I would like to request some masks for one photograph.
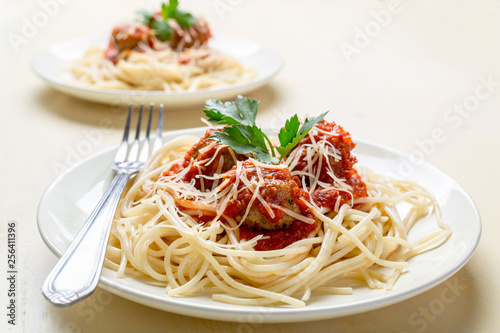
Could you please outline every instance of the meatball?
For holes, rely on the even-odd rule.
[[[172,30],[169,39],[165,40],[158,34],[155,35],[154,22],[164,20],[161,12],[156,12],[146,24],[136,23],[131,23],[118,26],[113,29],[108,47],[105,52],[105,58],[112,61],[116,64],[120,59],[128,56],[132,50],[140,50],[141,43],[155,49],[163,49],[166,47],[177,51],[181,51],[193,48],[197,48],[205,45],[212,36],[210,29],[206,21],[201,18],[196,19],[195,23],[188,28],[183,28],[173,19],[168,19],[167,22],[170,26]],[[186,62],[186,60],[181,58],[180,63]]]
[[[188,48],[199,47],[205,45],[212,36],[208,23],[204,19],[198,18],[192,26],[188,28],[183,28],[178,25],[176,21],[170,21],[170,23],[174,28],[169,41],[168,40],[169,44],[172,49],[183,50]]]
[[[301,154],[297,164],[293,169],[301,171],[309,168],[307,157],[307,149],[300,149],[306,145],[310,145],[313,141],[321,144],[330,149],[330,152],[333,153],[332,148],[334,148],[336,157],[329,155],[327,161],[324,155],[320,157],[322,159],[320,176],[319,181],[331,183],[331,178],[327,172],[329,168],[328,164],[330,165],[333,172],[336,177],[343,177],[345,172],[351,170],[357,160],[350,152],[355,147],[355,143],[351,139],[351,135],[340,126],[333,122],[327,122],[322,119],[310,132],[310,134],[303,138],[294,149],[292,153],[297,152]]]
[[[344,204],[349,203],[354,199],[367,196],[366,184],[362,180],[360,176],[353,167],[358,160],[351,154],[351,150],[355,147],[355,143],[351,139],[351,135],[340,126],[333,122],[327,122],[323,119],[314,127],[306,137],[301,140],[291,153],[291,161],[296,159],[297,163],[293,167],[292,173],[299,171],[306,171],[316,175],[320,167],[318,180],[329,187],[326,188],[319,185],[311,192],[311,199],[320,207],[324,207],[334,210]],[[323,147],[322,153],[311,166],[307,157],[312,150],[314,156],[321,152],[314,148],[319,146]],[[338,179],[342,179],[345,184],[351,188],[348,192],[345,188],[340,188],[336,183]],[[309,186],[313,180],[308,177],[304,177],[305,184]],[[319,145],[312,145],[313,141]],[[328,150],[328,154],[323,153]]]
[[[237,160],[242,160],[246,158],[244,155],[234,154],[228,146],[217,144],[214,140],[209,138],[218,129],[208,129],[205,134],[205,136],[190,149],[184,157],[183,168],[191,167],[185,178],[188,182],[194,179],[196,188],[202,190],[211,188],[214,182],[213,180],[201,177],[199,176],[204,176],[213,177],[216,173],[220,174],[225,173],[231,169],[236,163]]]
[[[235,219],[244,228],[258,230],[276,230],[285,229],[297,220],[285,211],[290,211],[299,215],[303,214],[297,203],[302,200],[301,196],[303,195],[298,178],[293,178],[287,168],[266,167],[256,166],[251,159],[241,162],[242,173],[252,184],[251,189],[241,181],[238,182],[238,189],[236,197],[230,199],[226,208],[224,214]],[[235,184],[236,180],[236,171],[237,167],[233,167],[232,172],[226,177],[230,180],[230,184]],[[261,198],[255,198],[254,201],[250,204],[258,183],[259,183],[258,193]]]
[[[115,27],[112,32],[112,39],[120,52],[126,49],[133,49],[139,46],[141,42],[146,45],[150,45],[153,35],[151,29],[147,26],[140,24],[127,24],[127,25]]]
[[[124,51],[129,51],[138,48],[142,42],[145,45],[152,46],[152,41],[153,35],[152,31],[148,26],[140,24],[127,24],[118,26],[113,29],[108,48],[105,52],[105,58],[116,63],[120,54]]]
[[[258,202],[250,207],[248,214],[242,224],[244,227],[261,230],[278,230],[287,227],[296,220],[295,218],[287,214],[281,210],[271,207],[271,208],[275,216],[273,219],[263,205]],[[273,203],[298,214],[301,213],[293,198],[292,189],[297,188],[296,184],[294,182],[286,181],[279,181],[271,180],[266,182],[264,187],[260,190],[260,194],[267,203]],[[246,211],[242,211],[234,218],[240,223]]]

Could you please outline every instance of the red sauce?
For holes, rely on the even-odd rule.
[[[352,187],[351,194],[347,192],[343,191],[334,190],[322,191],[321,189],[317,189],[312,193],[312,197],[315,203],[320,207],[327,207],[332,210],[334,209],[338,199],[340,196],[338,208],[344,204],[352,205],[352,200],[357,198],[366,197],[368,196],[367,192],[366,185],[362,180],[360,176],[355,169],[349,171],[345,174],[344,178],[346,178],[346,183]]]
[[[153,48],[153,32],[148,26],[140,24],[126,24],[113,28],[110,41],[104,55],[106,59],[111,60],[115,65],[121,58],[125,58],[130,54],[131,50],[142,52],[139,46],[140,42]]]
[[[164,20],[161,11],[158,11],[147,24],[141,24],[136,22],[117,26],[112,30],[110,41],[108,47],[104,53],[104,57],[116,64],[119,60],[127,57],[131,50],[138,52],[144,52],[140,48],[140,43],[147,45],[153,49],[161,49],[158,44],[164,44],[175,50],[180,51],[205,45],[212,36],[211,31],[206,21],[202,19],[197,19],[193,25],[188,28],[181,28],[175,21],[169,22],[173,28],[169,40],[162,40],[161,36],[154,36],[154,22]],[[179,64],[188,64],[192,58],[188,56],[179,58]],[[208,54],[200,58],[202,59],[208,56]]]
[[[244,222],[240,228],[240,238],[249,240],[258,235],[266,236],[257,242],[255,249],[260,251],[280,249],[308,236],[312,232],[316,229],[317,223],[311,211],[306,203],[310,201],[309,194],[301,189],[300,185],[300,181],[298,177],[292,178],[288,169],[265,168],[261,168],[261,175],[264,180],[265,185],[259,189],[259,194],[270,207],[275,216],[271,216],[269,212],[265,207],[260,200],[255,200],[252,205],[271,223],[278,223],[282,221],[286,214],[283,210],[271,206],[275,205],[283,207],[286,202],[291,199],[302,215],[311,218],[314,222],[310,224],[305,222],[294,220],[290,224],[282,225],[281,229],[277,230],[263,230],[263,228],[248,227]],[[234,218],[242,215],[246,211],[253,194],[241,181],[238,186],[238,196],[230,201],[224,213],[228,216]],[[251,160],[242,161],[242,167],[246,177],[250,180],[258,178],[257,171],[252,169],[254,166]],[[283,187],[290,189],[290,196],[284,199],[282,194],[278,193]],[[229,177],[230,183],[236,182],[236,174],[232,173]]]
[[[214,140],[209,138],[217,129],[207,129],[204,137],[191,148],[186,154],[180,163],[173,165],[171,170],[163,174],[165,176],[172,176],[177,174],[188,167],[189,169],[183,179],[186,182],[195,181],[195,187],[200,190],[203,188],[201,187],[202,179],[197,175],[214,176],[221,166],[220,173],[224,173],[230,170],[235,164],[234,159],[230,152],[228,147],[222,147],[218,143],[213,146]],[[203,184],[205,189],[211,189],[214,181],[210,179],[203,178]],[[236,158],[240,160],[246,158],[244,155],[235,154]],[[213,145],[210,149],[206,149],[209,145]]]
[[[316,127],[321,130],[314,137],[315,141],[325,140],[333,145],[340,154],[341,158],[340,161],[329,160],[330,164],[336,177],[345,179],[345,182],[352,187],[352,195],[344,191],[332,190],[325,191],[320,188],[316,189],[311,195],[314,202],[321,207],[326,207],[332,210],[334,209],[339,198],[339,207],[344,204],[350,204],[353,199],[367,196],[366,184],[362,181],[360,176],[353,167],[357,160],[350,152],[355,147],[355,143],[353,142],[349,133],[340,126],[333,122],[327,122],[323,119]],[[326,158],[322,156],[322,163],[319,180],[332,185],[333,181],[327,173],[328,168]],[[306,152],[304,151],[300,160],[295,169],[298,170],[304,170],[307,166]],[[312,143],[311,137],[307,136],[300,141],[297,147],[306,144]]]
[[[279,221],[285,216],[285,212],[277,208],[272,207],[272,205],[282,205],[281,201],[277,192],[278,188],[272,185],[276,183],[289,186],[293,189],[298,189],[299,184],[291,176],[289,171],[285,169],[261,168],[262,177],[266,185],[259,189],[259,194],[271,207],[274,217],[270,215],[269,211],[266,208],[259,200],[255,200],[253,204],[261,214],[265,215],[269,221],[275,223]],[[248,204],[253,196],[253,192],[249,189],[241,182],[239,182],[238,189],[238,195],[236,199],[230,201],[224,213],[228,216],[234,218],[247,209]],[[258,179],[257,170],[247,171],[254,167],[252,160],[246,160],[241,163],[246,176],[248,180]],[[230,180],[229,184],[235,183],[236,179],[236,174],[232,173],[228,179]],[[301,195],[297,190],[296,195]],[[293,201],[297,200],[294,196]]]
[[[242,239],[249,240],[259,235],[265,236],[265,238],[258,241],[254,248],[256,251],[263,251],[281,249],[297,241],[307,237],[317,229],[317,222],[310,224],[299,221],[294,221],[288,228],[280,230],[257,230],[240,228],[240,238]]]
[[[229,204],[226,208],[224,212],[224,214],[228,216],[229,217],[234,218],[243,211],[245,210],[252,197],[252,193],[249,191],[244,191],[238,195],[236,199],[231,200]]]
[[[198,216],[200,215],[191,215],[191,216],[197,223],[205,225],[209,224],[215,217],[215,215],[204,215]]]
[[[108,45],[108,47],[105,51],[104,55],[105,59],[112,61],[115,65],[117,63],[118,55],[119,53],[113,41],[110,41]]]
[[[177,25],[173,30],[169,42],[170,47],[173,49],[181,49],[181,50],[189,48],[198,47],[206,44],[212,36],[211,31],[206,21],[202,19],[197,19],[191,27],[187,28],[183,28]]]
[[[338,177],[342,177],[346,171],[350,171],[357,160],[350,152],[355,146],[355,144],[352,140],[350,134],[340,126],[333,122],[327,122],[323,120],[315,127],[328,133],[318,132],[314,137],[315,141],[320,141],[325,140],[330,143],[340,152],[341,160],[337,162],[331,163],[334,173]],[[329,182],[331,178],[327,174],[327,165],[325,157],[322,157],[323,160],[319,180],[325,182]],[[304,151],[299,162],[295,168],[295,170],[304,170],[307,166],[306,152]],[[312,144],[312,139],[308,135],[300,141],[295,149],[305,144]]]
[[[319,206],[334,209],[338,201],[339,207],[344,204],[352,205],[350,200],[367,196],[366,185],[353,167],[357,160],[350,152],[355,146],[351,139],[350,134],[334,123],[322,121],[317,126],[321,131],[313,136],[316,141],[325,140],[332,144],[341,156],[340,161],[328,160],[337,178],[343,178],[347,184],[353,187],[351,193],[340,191],[334,189],[325,191],[320,188],[310,194],[302,189],[299,177],[292,177],[289,170],[282,168],[260,168],[265,185],[259,189],[259,194],[270,207],[274,215],[273,217],[260,200],[255,200],[250,208],[258,211],[264,218],[265,227],[258,223],[249,225],[245,220],[239,229],[241,240],[249,240],[259,235],[265,236],[256,243],[255,250],[261,251],[281,249],[297,241],[307,237],[318,228],[318,224],[307,204],[313,200]],[[196,185],[200,190],[200,181],[198,175],[201,169],[202,174],[211,176],[215,174],[220,162],[218,157],[222,156],[222,173],[236,169],[233,158],[228,152],[227,147],[222,148],[218,145],[213,145],[213,140],[208,138],[214,133],[215,129],[209,129],[203,138],[188,151],[183,159],[163,175],[174,175],[190,167],[183,180],[187,182],[195,180]],[[237,220],[245,214],[253,194],[241,180],[238,186],[238,194],[236,198],[231,199],[223,214]],[[237,159],[242,161],[242,171],[250,181],[259,177],[251,160],[242,155],[237,155]],[[275,205],[288,208],[287,203],[293,206],[296,211],[300,209],[300,214],[312,219],[315,223],[308,223],[296,220],[280,209],[271,206]],[[334,182],[327,174],[327,161],[323,157],[319,180],[328,183]],[[302,170],[306,168],[307,161],[304,153],[295,170]],[[236,182],[236,172],[230,172],[224,180],[229,180],[228,187]],[[193,217],[200,223],[204,224],[212,220],[212,216],[204,217]],[[307,136],[300,141],[298,146],[311,143],[311,138]],[[205,188],[211,188],[213,181],[205,179]],[[203,165],[201,161],[213,160],[209,165]],[[193,161],[198,162],[199,169],[193,165]],[[286,217],[288,223],[282,223]],[[215,154],[219,155],[212,160]],[[209,145],[213,146],[206,150]]]

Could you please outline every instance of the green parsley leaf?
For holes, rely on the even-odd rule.
[[[269,155],[269,153],[266,149],[266,151],[260,150],[262,149],[257,149],[254,154],[256,159],[263,163],[268,164],[274,164],[276,165],[280,163],[280,160],[277,158],[273,156]]]
[[[223,128],[224,132],[216,132],[210,137],[218,142],[229,146],[238,154],[254,154],[256,158],[264,163],[279,163],[279,160],[269,154],[262,131],[256,126],[251,126],[236,125],[232,126],[227,126]]]
[[[180,27],[184,28],[188,28],[192,26],[196,22],[196,18],[191,14],[187,12],[178,9],[178,4],[179,6],[178,0],[171,0],[167,3],[162,3],[162,15],[165,20],[172,19],[176,20]]]
[[[259,102],[253,99],[249,99],[238,95],[236,102],[228,102],[224,103],[218,100],[207,100],[205,106],[204,112],[208,118],[209,121],[218,124],[230,125],[241,124],[249,126],[255,125],[255,121]]]
[[[278,164],[318,122],[322,120],[327,113],[323,113],[319,117],[306,119],[302,125],[301,125],[297,115],[292,116],[285,124],[284,128],[281,129],[278,136],[281,145],[276,149],[280,155],[280,159],[276,158],[275,148],[265,134],[255,123],[259,102],[239,95],[234,102],[228,102],[224,103],[218,100],[207,100],[204,111],[209,121],[215,124],[229,125],[223,128],[223,132],[216,132],[210,137],[218,143],[226,145],[230,147],[238,154],[253,154],[255,158],[264,163],[271,164]]]
[[[178,1],[176,0],[171,0],[167,3],[162,3],[162,15],[164,19],[166,19],[173,18],[177,9],[178,5]]]
[[[299,131],[300,121],[299,123],[297,115],[295,115],[285,122],[285,127],[280,130],[278,137],[280,141],[281,146],[276,148],[276,149],[280,155],[280,160],[287,156],[290,152],[309,131],[312,128],[318,124],[325,116],[329,112],[326,112],[315,118],[307,118],[304,122],[302,126]]]
[[[234,102],[228,102],[224,103],[218,100],[207,100],[205,106],[204,112],[210,122],[218,124],[228,125],[232,125],[237,124],[241,122],[241,117]]]
[[[249,99],[240,95],[238,95],[236,99],[235,103],[242,116],[243,120],[242,124],[249,125],[255,125],[255,122],[257,114],[259,103],[256,99]]]
[[[291,142],[296,135],[299,129],[300,125],[300,123],[297,115],[295,115],[285,122],[285,127],[280,129],[280,131],[278,135],[279,140],[282,147],[287,145],[290,141]]]
[[[232,126],[238,128],[252,146],[257,148],[263,151],[267,151],[267,148],[266,143],[264,137],[264,133],[255,125],[251,126],[247,126],[235,125],[237,126]],[[230,126],[228,129],[231,128]]]
[[[328,111],[324,113],[315,118],[306,118],[306,119],[299,132],[299,133],[303,138],[307,133],[307,132],[319,123],[325,117],[328,112]]]
[[[232,127],[228,127],[224,128],[224,132],[214,132],[211,138],[217,141],[218,143],[230,146],[237,154],[249,154],[254,152],[256,148],[250,144],[248,140],[235,125]]]
[[[176,12],[174,18],[182,28],[188,28],[192,26],[196,21],[196,18],[191,14],[187,12],[179,10],[176,10]]]
[[[139,20],[142,24],[149,26],[150,24],[150,22],[154,15],[152,12],[145,10],[139,10],[135,13],[140,17]]]
[[[161,40],[165,41],[169,41],[172,35],[173,29],[168,20],[176,20],[180,27],[185,28],[189,28],[196,22],[196,18],[194,16],[187,12],[177,9],[178,5],[179,5],[178,0],[171,0],[167,3],[163,3],[161,8],[162,18],[158,19],[153,12],[142,10],[135,12],[140,16],[139,20],[142,24],[147,25],[155,31],[155,36]]]
[[[153,24],[153,29],[155,30],[155,34],[162,40],[167,41],[170,39],[173,28],[169,25],[167,21],[163,20],[159,21],[154,21]]]

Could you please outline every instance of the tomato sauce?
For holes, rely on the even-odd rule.
[[[313,224],[295,220],[288,228],[280,230],[257,230],[240,228],[240,238],[242,239],[249,240],[259,235],[263,235],[264,237],[258,241],[254,248],[255,250],[260,251],[274,250],[281,249],[297,241],[308,237],[311,233],[315,231],[318,226],[318,224],[313,214],[305,202],[310,202],[309,194],[298,187],[293,189],[293,197],[295,202],[300,209],[302,214],[303,215],[314,220]],[[296,181],[300,182],[297,177]]]
[[[326,207],[333,210],[338,206],[345,204],[351,205],[353,199],[367,196],[366,184],[362,181],[361,177],[353,167],[357,160],[350,152],[355,146],[351,139],[350,134],[334,123],[322,121],[316,126],[321,130],[314,134],[314,141],[326,140],[335,148],[341,159],[337,161],[330,157],[323,157],[319,180],[333,185],[333,180],[327,173],[327,163],[331,165],[335,176],[343,179],[353,189],[349,192],[330,189],[318,188],[311,193],[303,190],[299,177],[292,177],[289,170],[285,168],[260,167],[260,174],[265,184],[259,188],[259,194],[271,209],[272,215],[259,199],[254,200],[251,207],[247,207],[253,196],[253,192],[242,182],[238,182],[237,197],[231,199],[224,211],[225,216],[231,217],[238,222],[247,212],[249,213],[239,228],[240,239],[249,240],[259,235],[264,237],[257,242],[254,249],[260,251],[281,249],[297,241],[307,237],[318,228],[318,224],[308,205],[312,200],[320,207]],[[200,190],[200,180],[197,176],[200,172],[205,175],[211,176],[216,173],[220,163],[224,163],[221,173],[225,173],[231,169],[236,170],[235,162],[227,147],[222,147],[209,138],[217,129],[209,129],[203,138],[188,151],[183,159],[173,166],[164,176],[172,176],[190,167],[183,180],[189,182],[195,180],[196,187]],[[254,162],[243,155],[237,155],[237,159],[241,161],[242,171],[251,182],[259,178]],[[307,223],[294,218],[275,206],[291,209],[296,213],[311,219],[312,223]],[[306,152],[304,152],[294,170],[304,170],[307,166]],[[229,185],[236,183],[236,172],[230,172],[225,179]],[[200,223],[205,224],[214,218],[211,216],[194,217]],[[311,138],[307,136],[299,142],[298,146],[312,143]],[[205,188],[211,188],[213,181],[209,179],[204,179]],[[212,162],[207,165],[202,163],[209,160]],[[193,162],[197,163],[198,167],[194,166]],[[253,214],[253,219],[248,218]]]
[[[316,142],[324,140],[330,143],[337,151],[340,155],[341,159],[335,162],[331,157],[329,162],[336,177],[344,179],[346,183],[352,187],[351,193],[334,189],[325,190],[321,188],[314,190],[311,195],[314,202],[320,207],[326,207],[333,210],[339,199],[339,207],[344,204],[350,204],[353,199],[367,196],[366,184],[362,180],[360,176],[353,167],[357,160],[350,152],[356,145],[352,140],[350,134],[340,126],[333,122],[328,122],[321,120],[316,127],[320,130],[313,136]],[[319,179],[318,180],[325,183],[333,184],[333,180],[328,174],[328,162],[323,155]],[[295,170],[303,170],[307,168],[306,152],[304,150]],[[298,147],[305,144],[311,144],[312,140],[308,135],[299,142]]]
[[[310,209],[306,203],[310,201],[309,194],[300,188],[300,181],[298,177],[292,177],[288,169],[264,168],[260,168],[261,176],[264,181],[264,185],[259,190],[259,194],[266,203],[270,206],[274,215],[273,217],[260,200],[255,200],[252,204],[252,208],[256,208],[267,220],[265,224],[266,228],[262,227],[249,227],[244,220],[239,230],[241,239],[249,240],[258,235],[264,235],[263,239],[259,240],[254,248],[259,251],[280,249],[297,241],[306,237],[317,228],[317,223]],[[240,217],[244,214],[253,195],[252,191],[244,184],[241,181],[238,186],[238,196],[234,199],[230,200],[224,212],[225,215],[233,218]],[[313,223],[302,222],[289,217],[293,221],[289,224],[277,224],[278,230],[274,230],[272,224],[276,224],[282,222],[286,214],[282,209],[274,208],[273,205],[282,207],[287,206],[294,207],[298,207],[300,214],[311,219]],[[251,160],[242,161],[242,167],[245,174],[246,178],[250,180],[259,178]],[[228,178],[232,184],[236,181],[236,174],[232,173]],[[283,187],[290,191],[289,196],[279,192]],[[271,223],[270,227],[267,221]]]
[[[165,22],[161,11],[154,14],[146,24],[138,22],[124,24],[116,27],[112,30],[110,41],[108,47],[104,53],[104,57],[116,64],[119,60],[127,57],[133,50],[137,52],[143,52],[140,47],[140,43],[143,43],[151,48],[160,50],[169,47],[174,50],[181,51],[199,47],[207,44],[208,40],[212,38],[210,27],[204,19],[198,18],[190,27],[186,28],[181,27],[175,20],[171,19],[168,22],[172,29],[169,40],[164,40],[161,35],[156,32],[155,27],[155,22],[160,21]],[[182,65],[190,62],[193,58],[188,55],[179,58],[178,63]],[[208,56],[208,54],[200,58],[202,59]]]
[[[182,181],[188,182],[195,181],[195,187],[199,190],[203,189],[201,185],[202,181],[198,175],[203,175],[213,177],[221,167],[220,173],[224,173],[230,170],[235,164],[234,159],[230,152],[228,147],[222,147],[218,144],[212,144],[216,141],[210,138],[217,129],[212,128],[207,130],[204,137],[198,142],[187,152],[182,161],[172,166],[171,170],[164,173],[163,176],[172,176],[177,174],[187,168],[189,168]],[[211,189],[214,182],[212,179],[203,178],[203,185],[204,189]],[[247,158],[243,155],[235,154],[236,159],[241,160]],[[207,149],[211,145],[213,146]]]
[[[263,251],[281,249],[297,241],[305,238],[315,231],[318,225],[316,221],[314,223],[310,224],[300,221],[294,221],[288,228],[280,230],[257,230],[240,228],[240,238],[242,239],[249,240],[259,235],[263,235],[265,237],[259,240],[255,246],[254,249],[258,251]]]
[[[346,183],[351,186],[352,190],[351,189],[350,193],[344,191],[340,191],[335,189],[331,189],[326,191],[321,189],[316,189],[311,195],[315,203],[320,207],[327,207],[332,210],[334,210],[338,199],[339,201],[339,207],[345,204],[352,205],[352,200],[359,198],[368,196],[367,192],[366,185],[362,180],[360,175],[354,169],[345,173]]]
[[[140,52],[144,52],[138,47],[141,42],[153,48],[153,32],[148,26],[140,24],[127,24],[115,27],[112,31],[111,38],[107,48],[104,54],[105,58],[111,61],[115,64],[119,61],[120,58],[125,58],[134,50]]]
[[[274,216],[273,217],[260,200],[255,200],[253,204],[258,210],[263,215],[270,221],[274,223],[279,222],[285,215],[285,211],[271,206],[275,205],[282,206],[282,201],[278,192],[279,188],[273,185],[278,184],[292,188],[292,195],[294,189],[298,189],[299,183],[295,182],[299,179],[293,179],[287,169],[261,168],[261,174],[264,181],[265,185],[259,189],[260,196],[270,205]],[[238,194],[237,198],[230,201],[224,213],[228,216],[233,218],[245,211],[254,193],[241,182],[239,182],[238,189]],[[257,170],[248,171],[248,169],[254,168],[253,162],[249,160],[242,161],[242,167],[245,173],[246,179],[258,179]],[[233,173],[228,177],[230,185],[236,182],[236,174]],[[290,199],[296,200],[297,198],[293,197]],[[301,194],[297,191],[295,195]]]
[[[355,156],[351,155],[350,151],[357,145],[352,140],[350,134],[341,127],[333,122],[328,122],[321,120],[316,127],[321,130],[313,136],[316,142],[324,140],[330,143],[340,154],[341,159],[337,162],[331,163],[334,173],[338,177],[342,177],[346,171],[350,171],[357,160]],[[327,175],[328,168],[326,159],[323,155],[322,165],[319,180],[325,182],[329,182],[331,178]],[[304,150],[295,169],[298,170],[304,170],[307,166],[306,152]],[[308,135],[300,141],[295,149],[305,144],[312,144],[312,139]]]

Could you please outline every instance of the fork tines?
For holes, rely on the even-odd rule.
[[[162,143],[163,113],[163,104],[160,105],[158,115],[158,120],[156,130],[156,135],[151,149],[150,145],[150,135],[154,110],[154,103],[151,103],[149,113],[147,126],[145,135],[141,148],[140,131],[141,133],[142,120],[144,112],[144,103],[142,103],[139,110],[139,114],[137,119],[136,132],[134,139],[130,145],[128,142],[130,128],[134,111],[134,104],[130,105],[124,131],[123,137],[115,157],[115,161],[116,163],[128,161],[130,162],[135,161],[145,163],[150,155],[161,147]]]

